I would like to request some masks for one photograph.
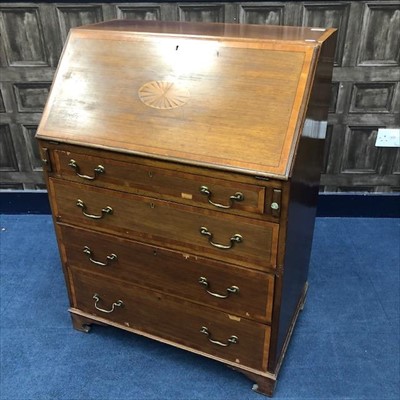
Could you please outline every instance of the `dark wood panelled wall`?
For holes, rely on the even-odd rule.
[[[398,127],[400,123],[400,1],[330,1],[198,2],[65,3],[1,3],[0,8],[0,157],[1,189],[44,189],[39,155],[34,136],[64,42],[71,27],[117,18],[180,21],[194,21],[332,27],[339,28],[338,41],[333,75],[332,100],[330,110],[321,190],[328,192],[385,192],[400,191],[400,150],[395,148],[376,148],[375,143],[378,127]]]

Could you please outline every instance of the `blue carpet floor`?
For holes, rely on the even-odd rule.
[[[160,343],[113,328],[94,326],[90,334],[79,333],[72,328],[67,310],[68,305],[51,218],[47,216],[21,215],[2,215],[1,221],[1,400],[123,400],[187,400],[192,399],[229,400],[260,400],[265,398],[251,391],[252,384],[243,376],[218,363]],[[309,280],[310,286],[306,306],[301,314],[278,381],[275,399],[357,399],[396,400],[400,399],[399,380],[399,259],[400,225],[397,219],[352,219],[318,218],[316,226]]]

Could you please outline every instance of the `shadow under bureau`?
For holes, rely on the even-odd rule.
[[[69,299],[73,326],[88,333],[91,324],[107,324],[155,339],[224,363],[246,375],[255,382],[253,389],[272,396],[280,367],[307,290],[307,278],[330,93],[330,86],[336,33],[333,29],[260,26],[250,25],[151,22],[118,20],[71,29],[37,134],[43,162]]]

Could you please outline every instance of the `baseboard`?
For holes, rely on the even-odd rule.
[[[353,217],[400,218],[400,194],[395,193],[391,194],[360,194],[338,193],[321,193],[318,198],[317,217]],[[0,214],[50,214],[51,212],[46,191],[0,191]]]
[[[317,216],[322,217],[347,217],[392,218],[400,218],[400,193],[379,193],[375,194],[343,193],[320,193],[318,197]]]
[[[0,191],[0,214],[51,214],[47,191],[43,190],[36,191]]]

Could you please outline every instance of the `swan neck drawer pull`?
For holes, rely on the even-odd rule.
[[[206,292],[212,296],[222,299],[224,299],[228,298],[231,294],[238,293],[239,293],[239,287],[235,286],[228,287],[226,290],[227,292],[227,294],[223,295],[213,292],[212,292],[208,290],[209,286],[209,283],[206,277],[200,277],[198,281],[199,283],[205,287]]]
[[[68,166],[69,166],[75,170],[76,175],[80,177],[81,178],[88,180],[94,180],[96,179],[98,174],[102,174],[105,173],[105,169],[104,166],[100,165],[99,165],[95,168],[94,169],[94,175],[92,176],[85,175],[80,173],[80,168],[76,161],[73,159],[71,159],[68,164]]]
[[[83,251],[88,257],[90,261],[91,262],[99,266],[106,266],[110,265],[112,261],[117,260],[117,255],[113,253],[112,253],[109,255],[107,255],[106,260],[107,260],[105,263],[100,261],[98,261],[92,258],[92,256],[94,256],[92,251],[88,246],[84,246]]]
[[[205,334],[208,338],[209,342],[210,342],[219,346],[224,347],[228,347],[229,345],[238,343],[239,340],[237,336],[233,335],[227,340],[227,343],[225,343],[215,340],[211,338],[211,334],[208,329],[207,327],[203,326],[200,331],[200,333]]]
[[[78,199],[76,205],[82,209],[82,214],[88,218],[95,219],[101,219],[107,214],[111,214],[113,213],[113,209],[109,206],[107,206],[101,210],[102,215],[98,215],[88,214],[86,211],[87,208],[85,204],[82,200]]]
[[[94,301],[95,299],[95,303],[94,305],[96,309],[104,313],[112,313],[115,309],[115,307],[123,307],[124,305],[123,301],[121,300],[116,301],[118,302],[114,302],[109,310],[103,309],[99,307],[98,307],[97,303],[101,300],[98,294],[94,294],[93,297]]]
[[[212,194],[211,190],[206,186],[201,186],[200,188],[200,192],[205,195],[207,196],[208,202],[210,204],[218,208],[227,209],[229,209],[233,207],[235,201],[243,201],[244,197],[243,193],[239,192],[237,192],[233,195],[229,197],[230,204],[226,205],[216,203],[211,200]]]
[[[201,227],[200,230],[200,234],[201,234],[208,237],[208,240],[211,245],[219,249],[231,249],[235,244],[236,243],[240,243],[243,241],[243,237],[239,234],[234,234],[230,239],[230,244],[228,245],[219,244],[212,241],[213,237],[213,234],[205,227]]]

